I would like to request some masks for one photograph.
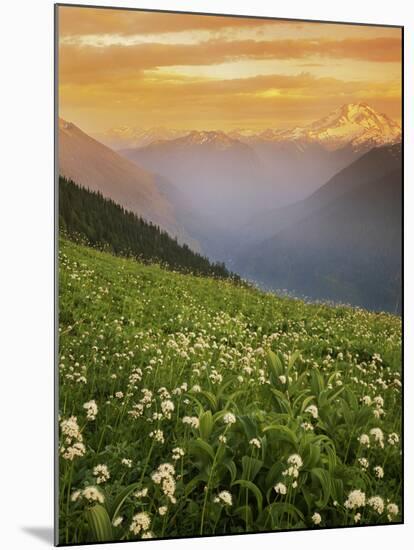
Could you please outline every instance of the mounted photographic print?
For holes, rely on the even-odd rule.
[[[56,493],[56,543],[60,545],[394,524],[403,522],[402,431],[402,27],[66,5],[56,5],[56,224],[57,234]]]

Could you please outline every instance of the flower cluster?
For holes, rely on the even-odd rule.
[[[161,485],[162,490],[164,494],[169,500],[170,502],[174,504],[176,503],[176,499],[174,495],[176,488],[176,484],[174,476],[175,474],[175,469],[173,465],[168,463],[164,463],[159,466],[157,470],[152,473],[151,478],[157,485]]]
[[[63,441],[60,447],[60,455],[66,460],[72,461],[77,457],[83,456],[86,452],[86,450],[77,420],[76,416],[72,416],[68,419],[62,420],[60,424]]]
[[[87,415],[87,420],[91,421],[95,420],[98,412],[98,407],[94,399],[89,401],[83,404],[83,408],[86,409]]]
[[[106,482],[110,477],[110,474],[107,466],[103,464],[98,464],[93,470],[93,474],[96,478],[96,480],[97,484],[101,484]]]
[[[347,499],[344,504],[345,508],[352,510],[362,507],[364,507],[366,503],[366,497],[365,493],[358,489],[351,491],[348,495]]]
[[[217,496],[214,498],[214,502],[226,505],[227,506],[232,506],[232,496],[230,492],[224,490],[220,492],[219,492]]]
[[[147,512],[139,512],[133,516],[132,521],[130,527],[130,531],[132,531],[134,535],[139,535],[143,531],[148,531],[150,527],[151,523],[151,518]]]

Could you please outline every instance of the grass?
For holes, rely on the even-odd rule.
[[[65,543],[201,535],[400,522],[402,482],[400,437],[401,425],[401,318],[343,307],[311,305],[215,279],[185,275],[115,257],[62,239],[60,246],[60,354],[59,365],[60,387],[60,512],[59,541]]]

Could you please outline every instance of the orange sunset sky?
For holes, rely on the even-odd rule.
[[[161,126],[182,129],[246,129],[284,128],[309,123],[345,103],[362,101],[401,122],[401,29],[396,28],[255,19],[70,7],[58,7],[59,58],[59,115],[89,132],[99,132],[111,127],[125,125],[146,128]]]

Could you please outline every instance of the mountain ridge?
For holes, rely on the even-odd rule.
[[[175,216],[174,207],[158,189],[155,176],[140,166],[128,160],[82,131],[79,127],[72,123],[60,118],[59,123],[59,140],[58,145],[59,167],[59,174],[92,191],[101,192],[103,196],[112,200],[141,217],[157,225],[179,239],[180,242],[185,242],[192,246],[197,246],[183,229]]]
[[[314,299],[327,299],[359,305],[369,309],[401,312],[401,285],[402,195],[401,191],[402,177],[401,150],[399,144],[371,150],[339,174],[305,201],[289,208],[274,234],[240,249],[230,266],[243,276],[257,281],[275,290],[283,288],[300,296],[306,295]],[[283,209],[278,218],[283,217]]]
[[[173,129],[162,127],[156,127],[147,129],[131,126],[114,127],[95,135],[99,140],[116,149],[124,149],[145,147],[155,142],[179,139],[196,133],[207,134],[225,135],[229,138],[247,143],[258,142],[294,142],[299,147],[303,147],[307,143],[317,143],[325,147],[329,150],[335,150],[348,145],[358,150],[365,148],[399,142],[401,138],[401,130],[400,125],[384,113],[380,113],[364,102],[344,104],[331,111],[326,115],[308,124],[287,129],[279,129],[270,127],[262,130],[255,130],[239,128],[227,131],[219,130]]]

